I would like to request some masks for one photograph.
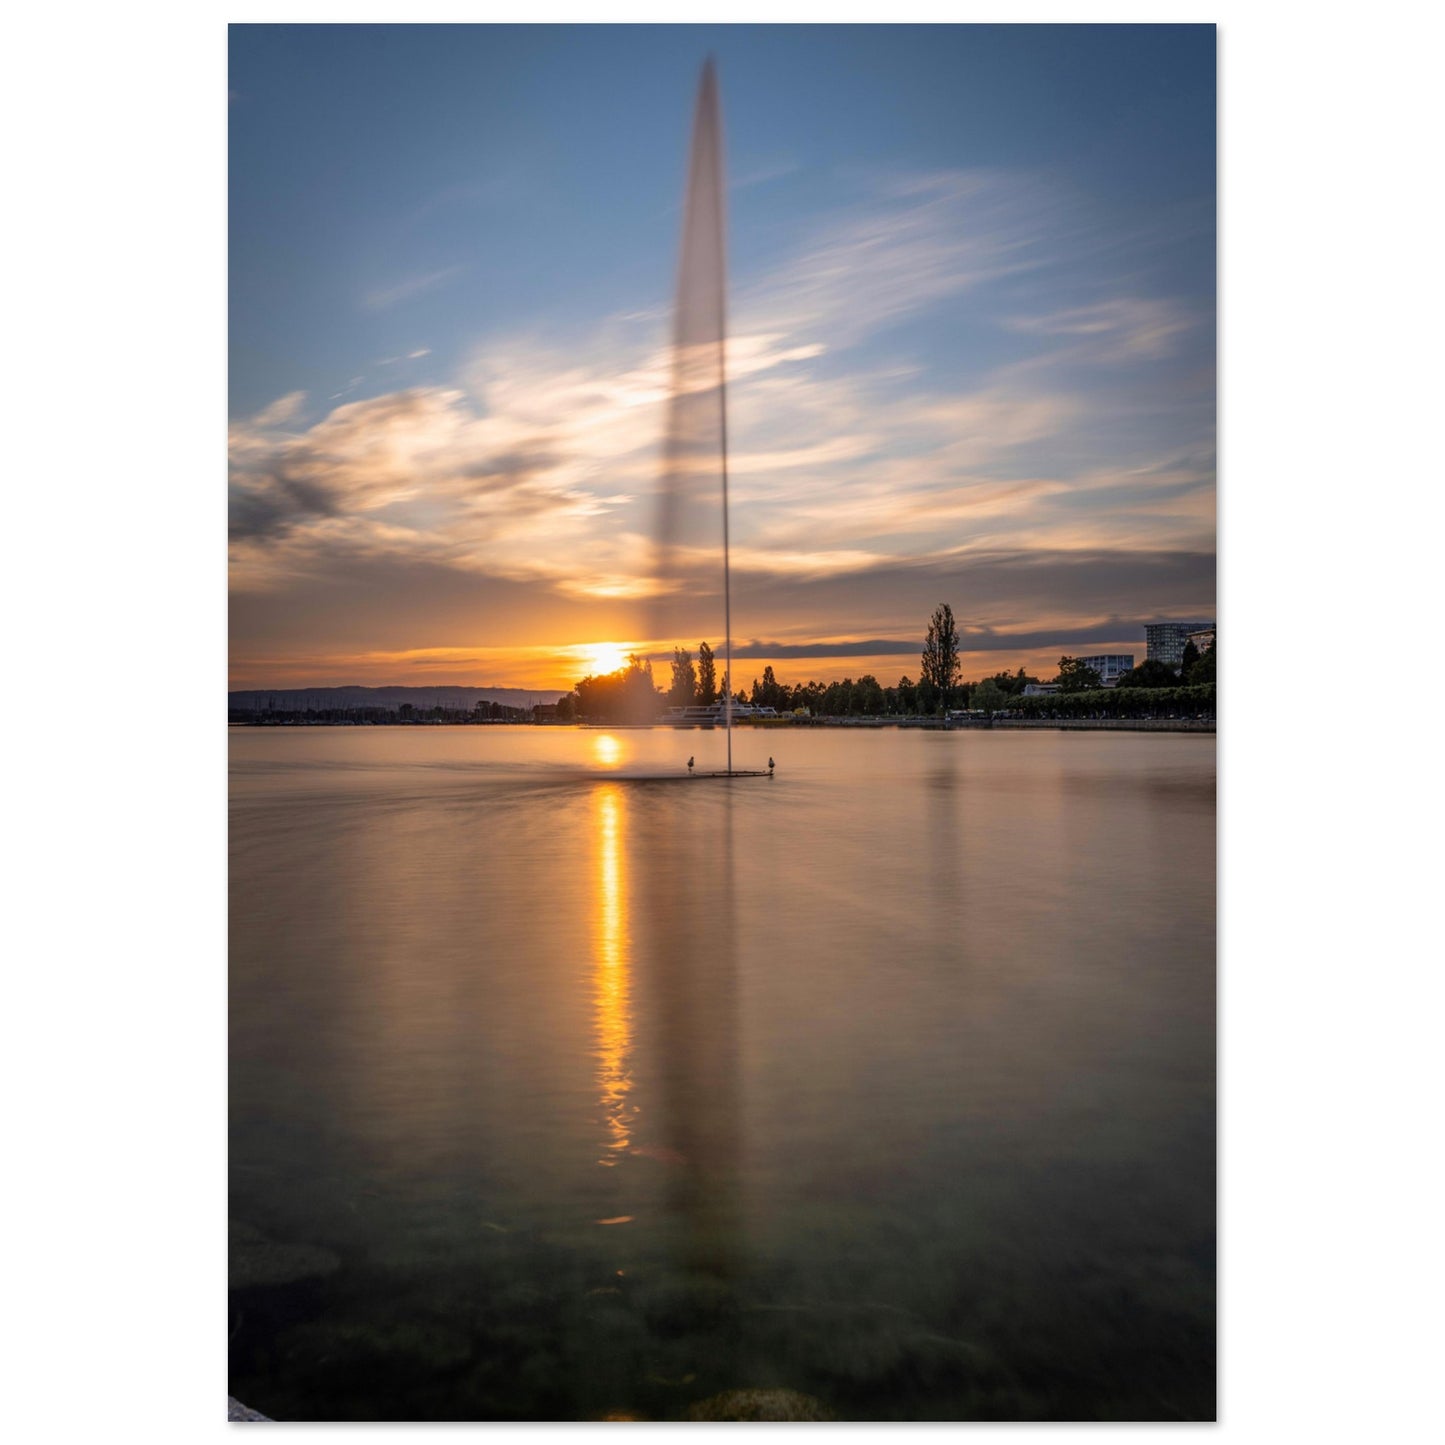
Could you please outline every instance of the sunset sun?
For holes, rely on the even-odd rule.
[[[628,655],[622,644],[607,642],[599,642],[587,646],[585,653],[588,668],[593,675],[601,676],[617,671],[626,665]]]

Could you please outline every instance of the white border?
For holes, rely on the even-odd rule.
[[[1436,489],[1439,333],[1437,19],[1416,7],[1252,4],[893,6],[887,20],[1221,20],[1222,603],[1226,679],[1222,731],[1222,1433],[1240,1440],[1418,1439],[1434,1416],[1442,1190],[1430,1165],[1438,1151],[1439,929],[1425,912],[1438,876]],[[10,1108],[6,1416],[17,1440],[100,1436],[189,1442],[218,1429],[224,1369],[224,627],[225,21],[290,19],[282,5],[182,3],[31,8],[9,22],[4,107],[10,161],[6,620],[10,977],[4,1067]],[[547,6],[434,3],[427,19],[538,20]],[[676,5],[553,6],[557,18],[675,20]],[[392,20],[399,6],[311,0],[294,19]],[[798,20],[882,19],[877,6],[785,6]],[[729,20],[778,19],[779,6],[736,3]],[[1135,1441],[1175,1430],[1098,1427]]]

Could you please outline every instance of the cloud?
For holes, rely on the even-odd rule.
[[[1157,360],[1172,354],[1178,337],[1192,327],[1194,320],[1173,302],[1157,299],[1121,297],[1092,305],[1066,309],[1039,316],[1010,318],[1005,324],[1014,331],[1037,335],[1081,338],[1083,342],[1067,353],[1071,360],[1085,354],[1095,361],[1114,362]]]
[[[646,570],[645,539],[598,535],[595,518],[616,506],[616,492],[602,498],[571,485],[554,445],[564,439],[515,415],[482,415],[463,392],[455,388],[419,387],[343,405],[304,431],[288,434],[244,423],[231,430],[233,582],[241,588],[275,586],[318,569],[338,571],[381,557],[427,562],[467,571],[538,580],[613,596],[635,589]]]
[[[801,169],[801,165],[796,159],[782,158],[774,161],[761,163],[744,170],[729,181],[728,189],[732,191],[739,191],[768,183],[795,174]]]
[[[740,283],[728,356],[734,578],[773,618],[809,614],[811,638],[783,639],[790,646],[817,646],[821,612],[875,639],[944,596],[975,597],[989,585],[998,605],[971,623],[980,638],[1033,636],[1032,622],[1048,615],[1054,638],[1086,618],[1152,613],[1165,599],[1212,606],[1213,486],[1212,391],[1189,397],[1155,382],[1156,362],[1179,349],[1195,320],[1184,305],[1125,293],[1086,305],[1050,305],[1046,272],[1078,230],[1056,193],[1025,178],[948,172],[873,184],[867,205],[832,215],[761,273]],[[646,303],[568,336],[513,334],[484,339],[450,385],[411,386],[341,405],[303,426],[304,393],[291,393],[231,429],[232,579],[238,593],[255,595],[403,569],[529,588],[561,606],[619,604],[649,597],[664,414],[673,374],[666,310]],[[686,556],[668,624],[681,636],[706,632],[721,589],[714,520]],[[1013,338],[1005,360],[951,378],[920,357],[915,330],[957,324],[961,313],[975,330]],[[368,304],[388,306],[453,278],[456,266],[373,292]],[[1183,572],[1139,567],[1149,557],[1209,558]],[[1135,580],[1112,594],[1104,583],[1112,566]],[[375,364],[388,366],[430,354],[421,348]]]
[[[303,407],[306,399],[306,393],[302,391],[295,391],[282,396],[271,403],[252,419],[252,426],[259,430],[279,426],[295,418]]]
[[[996,631],[992,629],[960,627],[958,644],[963,652],[998,652],[1021,653],[1040,648],[1099,645],[1134,634],[1143,635],[1143,620],[1110,617],[1088,625],[1040,630]],[[734,660],[920,656],[923,640],[915,636],[903,638],[874,638],[854,640],[830,640],[788,643],[753,639],[743,643],[734,642],[732,652]]]
[[[996,280],[1034,270],[1049,259],[1046,241],[1057,204],[1044,189],[1028,181],[987,172],[942,172],[893,179],[881,191],[875,188],[865,208],[838,215],[816,229],[783,264],[762,280],[741,288],[736,309],[742,330],[784,327],[798,333],[826,333],[831,346],[851,345],[933,304]]]
[[[436,270],[407,277],[389,286],[371,290],[363,296],[362,303],[368,310],[383,310],[442,286],[463,273],[467,268],[462,265],[454,265]]]

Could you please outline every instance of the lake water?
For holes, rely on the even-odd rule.
[[[796,1390],[837,1419],[1212,1419],[1215,1399],[1215,741],[1211,735],[739,729],[735,766],[778,764],[775,778],[682,781],[687,757],[723,766],[721,731],[412,727],[231,730],[230,894],[231,1392],[262,1412],[287,1420],[673,1419],[729,1389]]]

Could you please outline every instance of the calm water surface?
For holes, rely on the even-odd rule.
[[[231,1392],[279,1419],[667,1419],[734,1387],[800,1390],[840,1419],[1213,1418],[1215,1360],[1215,745],[1212,736],[1040,732],[750,731],[734,734],[737,766],[779,761],[773,780],[661,782],[654,775],[722,765],[721,732],[417,727],[231,730]]]

